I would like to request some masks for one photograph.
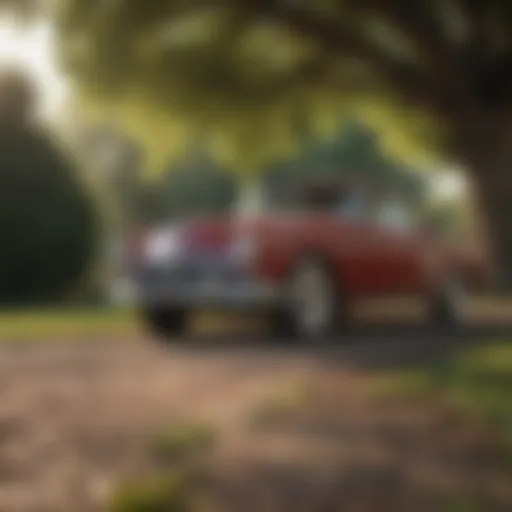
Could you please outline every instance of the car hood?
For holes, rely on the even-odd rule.
[[[280,231],[284,225],[289,225],[292,219],[276,215],[267,215],[241,218],[233,215],[227,215],[213,218],[202,218],[185,221],[176,227],[180,234],[181,241],[186,251],[190,253],[220,253],[230,249],[235,241],[241,237],[249,236],[258,238],[263,236],[267,237],[273,232]]]
[[[179,222],[157,226],[139,233],[132,237],[132,246],[141,249],[147,239],[156,234],[160,236],[179,237],[179,243],[186,254],[220,254],[228,250],[238,237],[248,235],[252,236],[261,234],[267,227],[276,225],[275,219],[268,216],[245,218],[240,218],[230,215],[190,219]]]
[[[180,241],[186,250],[192,252],[221,252],[230,246],[237,234],[238,228],[232,218],[226,217],[218,217],[216,218],[196,219],[187,221],[180,224],[175,228],[179,231]]]

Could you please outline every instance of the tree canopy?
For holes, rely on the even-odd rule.
[[[233,160],[240,154],[246,163],[249,155],[257,161],[297,150],[297,111],[310,117],[315,130],[325,131],[333,128],[343,110],[361,109],[366,119],[381,123],[385,120],[391,143],[403,150],[413,141],[432,147],[439,147],[439,117],[461,109],[467,99],[470,77],[457,74],[460,58],[452,65],[455,49],[463,51],[463,32],[472,40],[472,12],[465,1],[420,1],[328,0],[287,2],[280,0],[203,1],[193,0],[143,2],[132,0],[106,2],[69,0],[61,3],[58,20],[62,61],[91,104],[109,106],[125,127],[130,126],[156,153],[159,147],[183,146],[183,140],[199,131],[207,134],[218,155]],[[506,23],[493,11],[491,19],[501,24]],[[409,138],[398,128],[406,124]],[[496,3],[495,9],[508,9]]]
[[[390,144],[403,149],[412,140],[464,165],[473,179],[498,267],[509,269],[503,279],[512,290],[512,152],[509,141],[512,128],[512,3],[507,0],[157,0],[61,0],[55,3],[61,62],[81,92],[82,104],[90,113],[94,104],[140,137],[155,159],[183,146],[184,141],[195,135],[207,138],[218,156],[237,164],[238,169],[254,168],[284,152],[295,153],[300,142],[301,122],[297,122],[297,112],[311,119],[315,130],[329,131],[336,125],[341,111],[360,111],[367,121],[385,122]]]
[[[103,182],[110,200],[114,203],[122,221],[122,225],[131,229],[136,226],[165,222],[177,217],[225,213],[230,211],[240,194],[241,183],[236,173],[228,166],[219,165],[201,141],[192,144],[188,153],[179,163],[173,160],[151,180],[146,179],[143,167],[144,152],[134,142],[100,129],[94,130],[94,139],[119,140],[124,157],[116,159],[107,159],[108,169],[103,170]],[[362,123],[344,123],[328,138],[304,137],[301,151],[292,157],[277,159],[261,169],[260,180],[268,186],[286,190],[304,181],[313,178],[354,179],[376,184],[394,194],[398,193],[420,211],[424,205],[429,188],[423,173],[406,165],[400,160],[392,157],[382,148],[377,134]],[[91,149],[87,145],[89,157]]]

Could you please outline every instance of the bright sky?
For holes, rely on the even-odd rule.
[[[53,48],[53,34],[51,24],[43,21],[27,28],[21,29],[10,20],[5,18],[0,20],[0,64],[11,63],[18,64],[29,72],[37,81],[40,87],[42,114],[51,118],[55,116],[66,99],[67,91],[66,83],[63,77],[59,72],[55,62]]]
[[[469,192],[468,184],[461,169],[451,168],[435,170],[431,175],[431,181],[432,191],[435,197],[440,200],[455,199],[465,195]]]

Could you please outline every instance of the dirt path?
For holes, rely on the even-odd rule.
[[[19,349],[5,348],[0,351],[0,509],[6,512],[46,510],[54,512],[82,510],[76,506],[77,496],[81,496],[84,510],[94,510],[94,501],[101,500],[111,478],[120,472],[127,474],[139,464],[144,452],[144,443],[151,431],[183,418],[200,418],[227,427],[240,416],[247,414],[251,407],[308,369],[308,361],[269,355],[249,357],[244,353],[209,352],[186,352],[162,350],[148,343],[62,344],[51,346],[27,346]]]
[[[382,353],[395,353],[397,361],[406,354],[417,355],[443,345],[438,337],[414,342],[407,338],[374,338],[368,341],[364,336],[345,341],[343,347],[312,351],[264,346],[224,346],[163,349],[146,342],[77,343],[0,348],[0,512],[62,512],[99,511],[112,483],[145,467],[146,442],[152,432],[179,419],[199,419],[214,423],[226,432],[228,441],[217,463],[226,470],[219,474],[218,489],[237,478],[252,483],[241,487],[254,508],[245,508],[243,512],[300,510],[334,512],[338,510],[380,512],[387,509],[374,506],[343,508],[335,500],[321,506],[304,494],[301,508],[275,497],[274,505],[257,501],[253,496],[273,495],[262,491],[293,477],[290,498],[315,487],[314,496],[330,496],[342,483],[335,478],[354,478],[356,492],[367,494],[364,487],[373,477],[380,487],[396,492],[402,477],[413,467],[418,470],[414,480],[423,493],[425,480],[457,478],[464,484],[493,476],[494,466],[484,473],[475,472],[481,465],[465,461],[463,456],[485,445],[484,456],[488,456],[487,437],[479,432],[468,434],[466,444],[451,454],[446,447],[464,428],[456,421],[443,430],[444,412],[431,405],[375,402],[360,383],[362,361],[383,363]],[[250,415],[258,406],[296,382],[313,382],[323,397],[303,418],[295,418],[285,433],[281,430],[264,431],[247,427]],[[236,499],[225,504],[225,512],[240,512]],[[384,466],[395,468],[392,472],[372,471]],[[393,511],[422,510],[395,506]],[[283,473],[272,473],[279,467]]]

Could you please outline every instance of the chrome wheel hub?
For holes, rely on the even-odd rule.
[[[320,335],[325,331],[332,316],[334,304],[331,289],[331,284],[328,282],[326,274],[320,266],[312,264],[306,264],[298,269],[292,284],[292,296],[291,298],[294,317],[298,327],[303,334],[310,336]]]

